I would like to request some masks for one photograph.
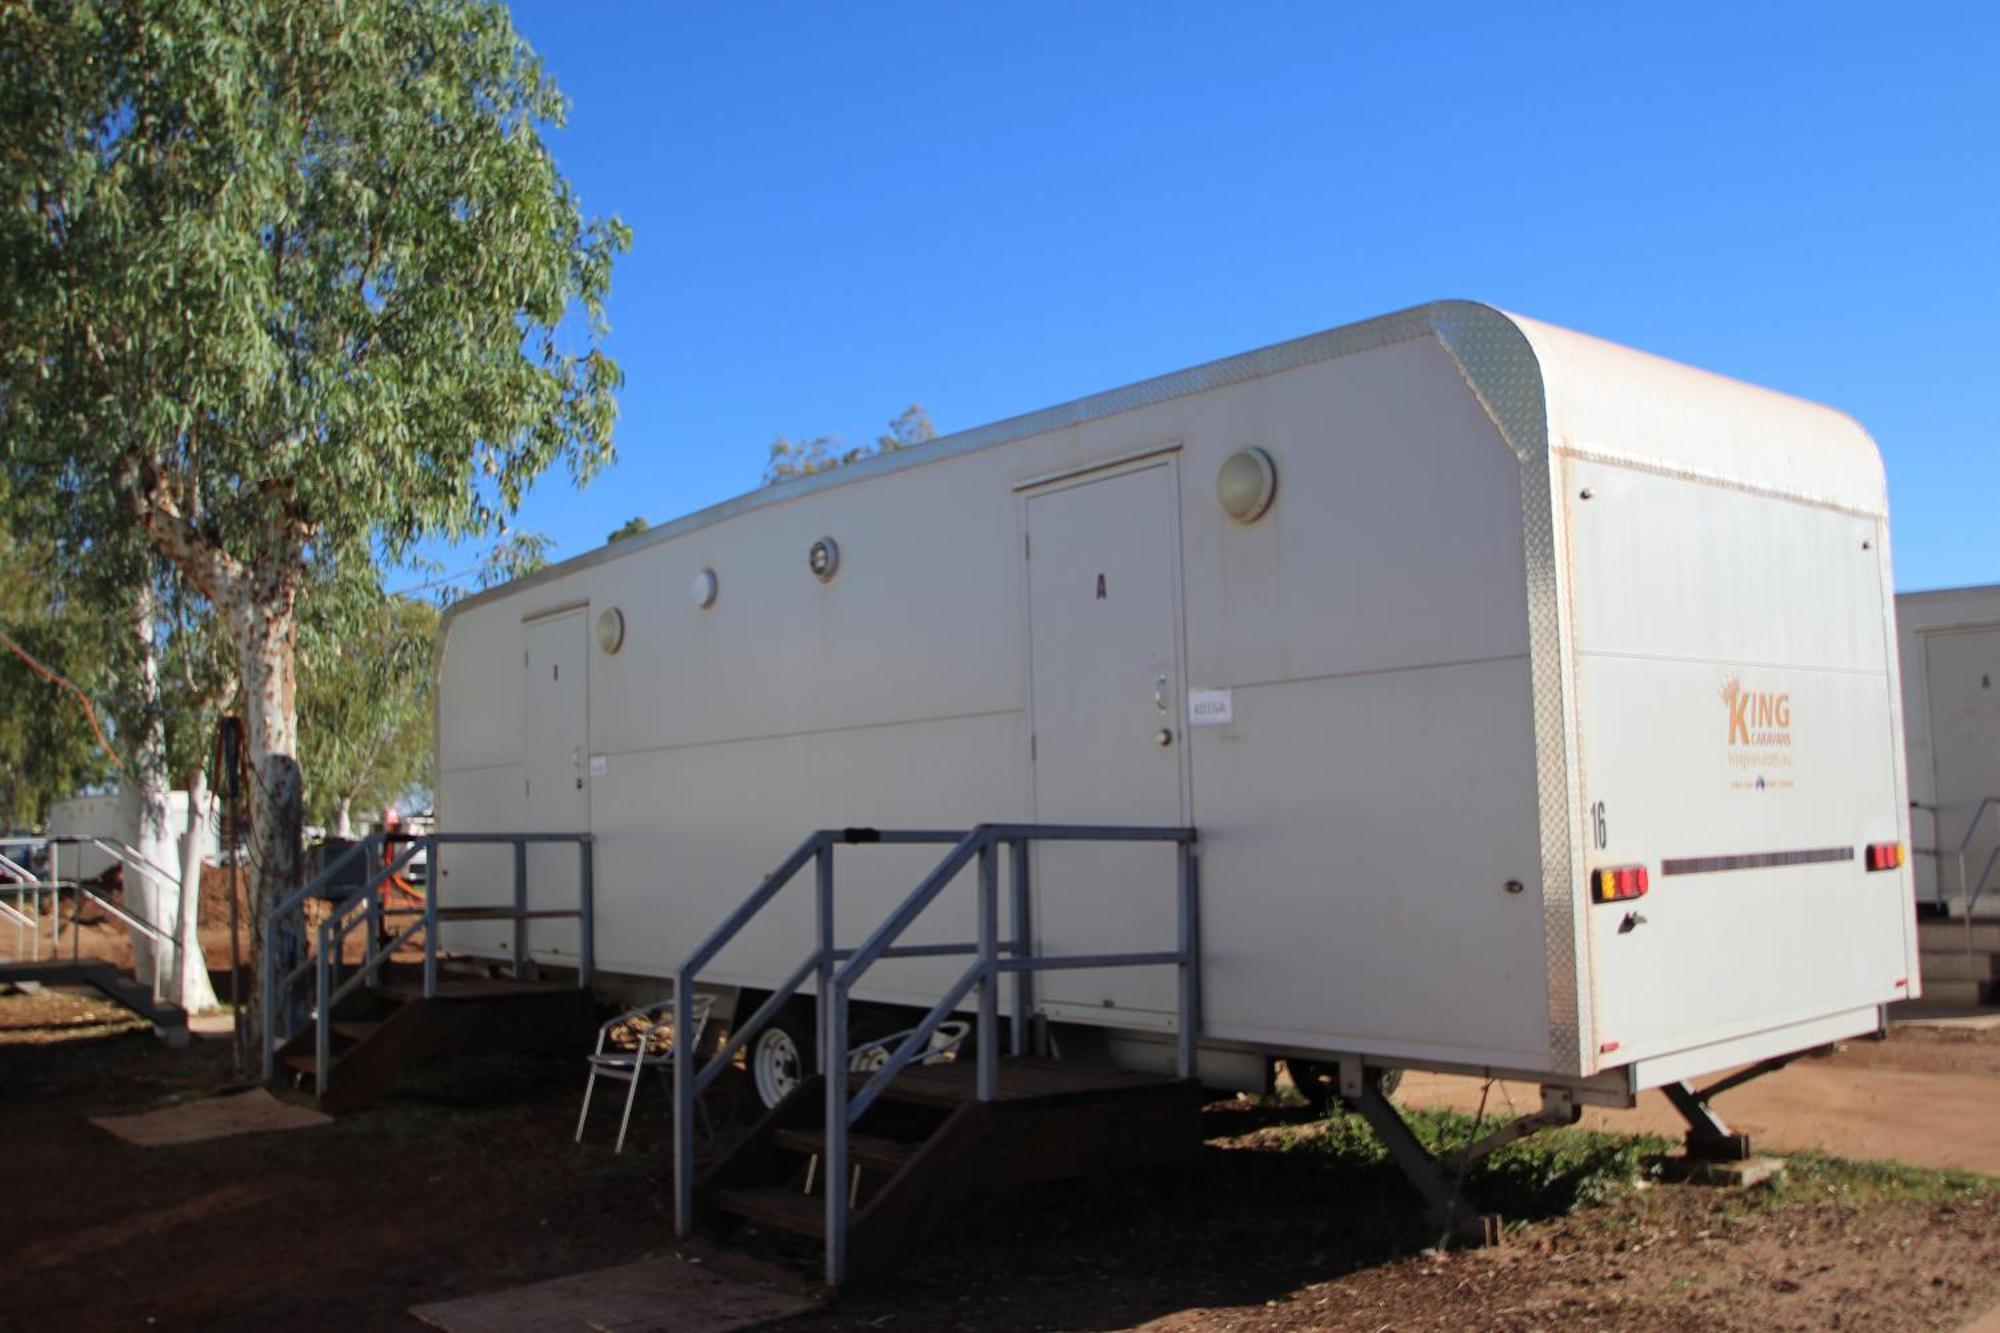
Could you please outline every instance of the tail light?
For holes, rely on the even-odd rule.
[[[1904,848],[1899,842],[1869,844],[1865,850],[1865,864],[1868,871],[1884,871],[1898,869],[1904,862]]]
[[[1592,893],[1594,901],[1601,903],[1634,899],[1645,895],[1649,886],[1648,872],[1645,866],[1601,867],[1592,872]]]

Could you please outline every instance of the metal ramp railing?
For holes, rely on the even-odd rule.
[[[847,829],[819,831],[806,839],[682,964],[675,977],[676,1012],[689,1012],[699,974],[810,864],[815,867],[817,945],[704,1066],[681,1060],[674,1066],[674,1177],[676,1229],[683,1238],[692,1234],[696,1199],[693,1126],[696,1100],[811,977],[817,979],[819,1064],[825,1087],[825,1182],[846,1180],[852,1127],[899,1074],[931,1051],[933,1035],[976,990],[976,1099],[986,1103],[999,1095],[999,987],[1006,976],[1014,980],[1009,1043],[1013,1055],[1026,1055],[1036,973],[1047,970],[1171,966],[1178,970],[1176,1068],[1179,1079],[1193,1079],[1200,1021],[1197,832],[1189,827],[1022,824],[986,824],[964,831]],[[1055,842],[1169,842],[1177,846],[1177,941],[1174,950],[1052,956],[1037,954],[1033,929],[1029,849],[1033,842]],[[970,956],[971,964],[855,1091],[844,1076],[851,1044],[849,1014],[853,989],[872,966],[883,959]],[[846,949],[835,945],[835,847],[859,845],[949,844],[950,850],[860,946]],[[971,942],[902,946],[896,942],[962,872],[977,863],[977,939]],[[847,1189],[828,1184],[824,1191],[825,1281],[834,1286],[845,1280],[850,1202]],[[1002,848],[1009,854],[1011,939],[1000,938],[999,863]]]
[[[2000,842],[1996,844],[1986,861],[1976,882],[1968,880],[1968,853],[1981,827],[1990,813],[2000,806],[2000,795],[1988,795],[1980,801],[1956,850],[1956,858],[1961,901],[1961,910],[1968,922],[1973,918],[1976,907],[1991,881],[1996,865],[2000,865]]]
[[[435,833],[419,835],[368,834],[325,865],[312,881],[280,902],[264,920],[259,983],[263,1016],[262,1071],[266,1083],[274,1077],[279,1049],[313,1023],[315,1090],[324,1096],[332,1066],[330,1017],[342,1000],[375,980],[394,953],[420,935],[423,939],[422,994],[427,1000],[439,995],[439,925],[449,921],[511,920],[514,927],[512,955],[516,978],[527,980],[534,974],[529,925],[540,918],[578,919],[578,988],[589,989],[594,965],[594,837],[587,833]],[[512,848],[512,906],[441,907],[441,847],[501,844]],[[578,850],[577,903],[573,908],[530,908],[527,848],[533,844],[574,844]],[[422,852],[426,860],[427,880],[420,908],[399,908],[388,902],[388,893]],[[362,962],[350,968],[341,961],[349,935],[367,925]],[[353,888],[342,878],[357,860],[373,869]],[[306,905],[318,899],[330,904],[315,928],[307,920]],[[303,957],[280,959],[280,944],[311,942]],[[408,914],[415,919],[391,937],[384,927],[389,917]]]
[[[12,897],[12,903],[0,902],[0,914],[15,926],[17,952],[24,935],[29,942],[30,961],[41,961],[43,919],[51,921],[49,946],[52,956],[59,956],[63,941],[63,897],[69,895],[70,946],[72,962],[80,959],[80,917],[85,903],[92,903],[161,949],[161,960],[153,970],[152,992],[155,1002],[164,998],[168,977],[178,973],[181,944],[176,932],[144,916],[129,902],[122,906],[91,887],[78,873],[71,879],[62,878],[61,855],[63,848],[92,848],[111,858],[128,876],[143,875],[171,893],[177,917],[181,889],[180,874],[161,867],[121,840],[82,834],[55,834],[35,837],[9,837],[9,847],[45,851],[49,859],[47,877],[10,856],[0,854],[0,896]]]

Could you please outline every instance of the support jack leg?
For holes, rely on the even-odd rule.
[[[1683,1157],[1666,1159],[1666,1167],[1679,1177],[1701,1183],[1746,1187],[1770,1180],[1783,1172],[1783,1163],[1776,1158],[1755,1156],[1749,1135],[1734,1132],[1712,1107],[1712,1099],[1722,1092],[1784,1067],[1794,1057],[1786,1056],[1750,1066],[1697,1091],[1685,1081],[1664,1085],[1661,1089],[1689,1126]]]
[[[1358,1059],[1340,1062],[1340,1091],[1342,1098],[1366,1120],[1426,1205],[1426,1222],[1440,1247],[1493,1245],[1501,1240],[1503,1219],[1495,1214],[1476,1214],[1461,1190],[1464,1176],[1474,1163],[1505,1145],[1545,1128],[1572,1125],[1581,1117],[1581,1108],[1566,1089],[1543,1088],[1543,1110],[1514,1120],[1461,1149],[1439,1158],[1424,1146],[1380,1088],[1381,1070],[1365,1068]]]
[[[1713,1162],[1748,1160],[1753,1154],[1748,1134],[1734,1133],[1707,1101],[1714,1091],[1697,1092],[1686,1081],[1663,1085],[1662,1090],[1689,1126],[1683,1142],[1689,1159]]]

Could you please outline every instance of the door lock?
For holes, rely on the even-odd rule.
[[[1165,747],[1171,745],[1174,738],[1173,731],[1169,728],[1162,727],[1156,734],[1156,741],[1159,746]]]

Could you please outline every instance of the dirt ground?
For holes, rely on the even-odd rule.
[[[887,1285],[848,1292],[837,1306],[788,1326],[802,1329],[1356,1329],[1601,1327],[1683,1329],[1950,1328],[2000,1301],[2000,1188],[1968,1178],[1795,1158],[1785,1185],[1743,1194],[1648,1182],[1640,1159],[1663,1146],[1575,1133],[1540,1155],[1521,1155],[1484,1182],[1519,1220],[1502,1248],[1444,1255],[1423,1250],[1414,1200],[1356,1123],[1242,1100],[1209,1107],[1205,1155],[1181,1171],[1063,1185],[992,1204],[950,1230]],[[316,1128],[141,1150],[88,1125],[87,1115],[146,1109],[231,1084],[226,1047],[205,1041],[175,1053],[88,998],[49,992],[0,999],[0,1182],[9,1245],[0,1269],[0,1330],[216,1328],[415,1329],[408,1306],[672,1252],[729,1263],[714,1242],[677,1247],[670,1236],[663,1099],[645,1092],[626,1154],[611,1155],[615,1112],[604,1112],[583,1146],[570,1143],[582,1083],[578,1061],[509,1057],[433,1065],[377,1107]],[[2000,1094],[2000,1035],[1982,1034],[1959,1049],[1901,1035],[1862,1059],[1982,1070]],[[748,1110],[742,1088],[723,1088],[718,1137],[739,1132]],[[738,1240],[767,1259],[784,1255],[753,1234]]]
[[[1760,1078],[1719,1096],[1713,1105],[1733,1130],[1748,1133],[1759,1147],[1784,1152],[1813,1151],[1859,1159],[1889,1159],[1941,1170],[1964,1170],[2000,1178],[2000,1032],[1965,1027],[1909,1025],[1895,1028],[1895,1040],[1846,1042],[1830,1055],[1800,1059],[1776,1075]],[[1404,1103],[1474,1113],[1483,1094],[1494,1109],[1535,1107],[1538,1090],[1526,1085],[1494,1085],[1490,1091],[1478,1080],[1428,1074],[1407,1075],[1400,1096]],[[1662,1093],[1648,1092],[1633,1111],[1587,1109],[1585,1126],[1615,1133],[1681,1134],[1684,1125]]]

